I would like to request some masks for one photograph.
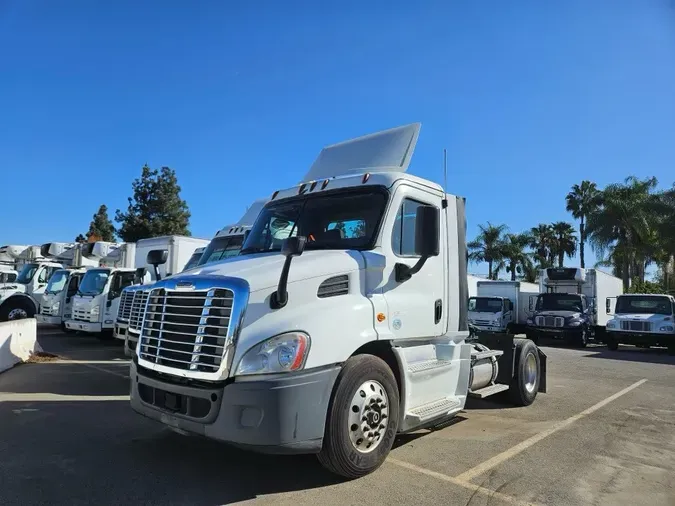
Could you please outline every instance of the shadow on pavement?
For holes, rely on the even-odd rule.
[[[87,402],[4,402],[0,404],[0,447],[3,457],[0,461],[0,502],[3,506],[39,504],[185,504],[210,506],[238,502],[269,494],[310,489],[339,483],[339,479],[323,470],[314,456],[270,456],[241,451],[223,444],[197,437],[181,436],[133,412],[126,401],[91,401]]]
[[[664,364],[675,365],[675,356],[669,355],[667,349],[663,348],[656,348],[642,349],[630,346],[620,346],[618,351],[611,351],[605,348],[597,350],[597,352],[584,355],[584,358],[594,358],[638,362],[658,364]]]

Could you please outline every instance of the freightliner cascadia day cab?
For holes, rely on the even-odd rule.
[[[37,322],[41,324],[61,326],[62,330],[69,332],[65,325],[65,321],[72,318],[72,310],[73,300],[78,290],[80,281],[86,272],[86,267],[94,267],[99,263],[94,260],[85,258],[82,254],[83,244],[76,244],[57,257],[57,261],[69,266],[54,271],[49,280],[42,296],[42,301],[39,314],[35,315]]]
[[[616,297],[614,312],[606,327],[606,334],[604,340],[610,350],[617,350],[620,344],[629,344],[642,347],[659,346],[668,348],[670,354],[675,354],[675,296],[662,294],[624,294]],[[612,311],[612,298],[607,298],[606,303],[606,311],[609,315]]]
[[[32,318],[39,313],[43,295],[50,277],[56,270],[60,269],[65,265],[58,261],[58,256],[75,245],[68,243],[46,243],[39,246],[16,246],[12,245],[0,247],[0,255],[14,258],[17,266],[20,266],[20,270],[14,282],[8,284],[0,285],[0,322],[28,318]]]
[[[122,290],[133,283],[136,273],[133,267],[135,254],[135,243],[114,243],[98,241],[97,242],[84,244],[82,253],[85,258],[96,260],[100,266],[88,269],[81,281],[77,292],[73,300],[72,317],[64,322],[68,330],[79,331],[96,334],[102,338],[112,337],[116,317]]]
[[[135,242],[135,269],[144,269],[144,272],[138,271],[134,282],[126,287],[121,293],[118,309],[115,319],[113,337],[126,342],[133,298],[132,293],[144,283],[159,280],[188,268],[189,264],[198,262],[202,255],[205,247],[209,244],[208,240],[186,236],[171,235],[144,239]],[[148,253],[154,250],[166,250],[167,258],[166,263],[157,266],[157,270],[151,269],[147,261]]]
[[[250,229],[263,206],[270,199],[260,199],[253,202],[236,224],[226,226],[219,230],[200,255],[196,265],[186,265],[184,270],[188,270],[196,266],[223,260],[238,255],[241,249],[245,235]],[[143,284],[137,284],[125,289],[119,311],[116,326],[116,336],[125,340],[125,354],[130,357],[134,353],[140,332],[141,322],[139,318],[141,309],[147,300],[147,286]]]
[[[586,346],[591,336],[600,341],[604,340],[605,328],[609,317],[606,311],[598,310],[598,301],[614,298],[623,293],[623,285],[622,280],[596,269],[568,268],[547,268],[540,272],[540,294],[535,298],[531,298],[530,310],[531,314],[527,321],[527,336],[535,341],[543,336],[559,339],[564,339],[570,344],[582,347]]]
[[[316,453],[324,467],[345,477],[357,477],[374,471],[387,457],[397,434],[443,422],[463,409],[468,394],[483,396],[507,390],[516,404],[529,405],[545,387],[546,356],[530,341],[507,335],[478,336],[499,346],[491,350],[484,341],[467,342],[467,261],[464,198],[448,195],[440,185],[406,173],[418,137],[419,124],[410,124],[324,148],[301,184],[275,193],[260,213],[238,257],[203,266],[151,285],[142,319],[141,334],[131,366],[131,408],[180,432],[194,433],[260,452]]]
[[[537,284],[518,281],[486,281],[477,282],[477,294],[469,299],[468,315],[469,323],[484,331],[515,334],[525,332],[530,304],[530,297],[535,296],[540,292]]]

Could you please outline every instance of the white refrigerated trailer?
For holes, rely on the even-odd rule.
[[[520,333],[525,331],[528,317],[531,297],[535,296],[540,292],[537,284],[520,281],[486,281],[477,282],[477,295],[469,298],[469,322],[480,330],[501,333]]]

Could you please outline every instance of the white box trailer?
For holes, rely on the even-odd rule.
[[[501,333],[520,333],[525,331],[527,322],[531,297],[535,296],[540,292],[537,284],[520,281],[485,280],[477,282],[477,295],[469,299],[469,322],[480,330]]]
[[[540,276],[540,294],[532,301],[531,308],[532,312],[528,322],[528,335],[535,341],[541,337],[561,338],[585,348],[591,336],[602,342],[611,311],[604,307],[604,302],[608,299],[615,301],[617,296],[623,294],[623,283],[621,279],[596,269],[586,269],[570,267],[542,269]]]
[[[145,267],[151,275],[152,280],[156,281],[154,268],[147,263],[147,254],[153,250],[167,250],[168,254],[167,263],[158,266],[160,276],[162,279],[168,276],[181,272],[194,254],[196,249],[205,247],[209,244],[208,240],[199,238],[184,236],[172,235],[143,239],[136,242],[135,263],[135,268]]]

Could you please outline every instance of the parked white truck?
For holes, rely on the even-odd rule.
[[[69,332],[64,322],[72,318],[73,299],[77,292],[81,280],[86,272],[87,267],[93,267],[99,263],[95,260],[86,258],[81,254],[85,244],[77,244],[65,251],[56,260],[68,266],[54,271],[49,280],[42,296],[42,302],[39,313],[35,316],[38,323],[48,325],[59,325],[63,331]]]
[[[527,322],[527,336],[536,342],[542,336],[565,340],[570,344],[585,347],[588,343],[591,336],[600,341],[604,340],[605,328],[609,317],[606,311],[598,311],[598,301],[615,298],[624,292],[622,280],[597,269],[571,268],[553,268],[543,269],[540,274],[540,293],[532,302],[530,308],[531,312]]]
[[[342,476],[357,477],[372,472],[384,461],[398,434],[441,423],[463,410],[467,395],[485,396],[508,389],[516,404],[529,405],[545,387],[546,356],[530,341],[501,335],[481,337],[500,347],[490,350],[486,342],[468,341],[465,199],[447,194],[440,185],[406,173],[418,135],[419,123],[381,132],[324,148],[301,185],[278,191],[260,213],[238,257],[203,266],[151,285],[142,318],[141,337],[131,367],[131,408],[180,432],[194,433],[260,452],[316,453],[324,467]],[[275,230],[290,230],[290,237],[280,241]]]
[[[82,253],[85,258],[96,260],[101,267],[88,268],[79,285],[78,291],[73,299],[72,315],[70,319],[65,320],[65,327],[69,330],[93,333],[105,338],[112,336],[114,325],[118,310],[120,295],[123,289],[133,283],[136,273],[133,266],[135,251],[135,243],[112,243],[99,241],[85,244]]]
[[[3,246],[0,250],[0,254],[14,259],[21,268],[14,282],[6,284],[0,286],[0,322],[34,317],[38,313],[47,283],[54,271],[63,267],[63,263],[51,260],[75,245],[66,243],[47,243],[40,246]]]
[[[617,297],[615,303],[614,314],[607,323],[607,330],[604,340],[610,350],[617,350],[620,344],[629,344],[641,347],[659,346],[668,348],[670,354],[675,354],[675,296],[662,294],[625,294]],[[607,298],[606,303],[606,313],[612,313],[612,298]]]
[[[17,271],[9,267],[5,267],[0,265],[0,284],[12,283],[15,282],[18,275]]]
[[[485,281],[477,281],[477,295],[469,299],[468,315],[469,323],[483,331],[516,334],[525,332],[528,318],[530,303],[530,298],[539,294],[539,285],[520,281]]]

